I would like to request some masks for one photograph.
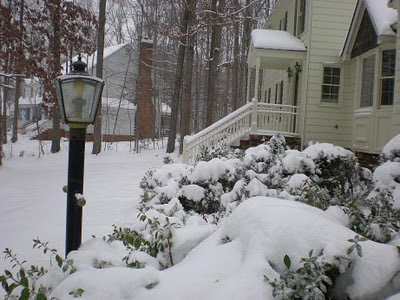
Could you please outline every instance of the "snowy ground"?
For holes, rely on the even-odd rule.
[[[13,145],[9,143],[5,146],[6,158],[0,170],[0,248],[2,252],[6,247],[10,248],[22,258],[32,263],[43,264],[49,260],[37,250],[32,249],[32,239],[38,237],[44,241],[49,241],[51,246],[59,250],[64,257],[65,234],[66,194],[61,190],[67,179],[67,165],[68,141],[63,141],[62,150],[59,154],[48,154],[50,147],[49,142],[45,146],[45,154],[38,159],[38,142],[29,140],[21,135],[20,141]],[[122,224],[132,221],[137,216],[136,205],[139,200],[139,183],[145,173],[151,166],[160,166],[166,149],[150,150],[145,150],[139,155],[129,151],[129,143],[120,143],[114,144],[113,150],[102,152],[99,156],[91,155],[92,144],[87,142],[86,149],[84,194],[88,202],[84,208],[83,225],[83,241],[89,240],[93,234],[99,237],[112,232],[112,224]],[[10,267],[1,256],[0,263],[0,272]]]
[[[166,300],[250,300],[273,299],[273,288],[263,279],[279,280],[287,269],[285,254],[292,260],[292,270],[300,270],[300,260],[312,252],[319,262],[337,264],[339,272],[332,295],[339,299],[380,299],[400,292],[400,259],[396,245],[363,240],[355,252],[348,250],[358,235],[346,227],[347,219],[340,208],[332,206],[326,211],[295,201],[291,195],[268,189],[255,176],[265,176],[252,170],[245,172],[251,178],[246,188],[251,198],[232,203],[235,189],[221,196],[221,201],[233,211],[221,218],[217,224],[207,223],[204,215],[184,211],[178,197],[182,195],[196,202],[205,195],[205,189],[192,183],[182,187],[178,182],[180,177],[186,174],[186,180],[221,187],[215,178],[226,176],[226,180],[234,180],[227,175],[248,164],[263,167],[272,154],[270,145],[263,145],[249,149],[243,159],[214,159],[208,162],[200,162],[194,167],[181,164],[164,165],[161,169],[155,170],[147,180],[157,182],[156,195],[147,203],[154,206],[145,213],[163,223],[167,214],[173,224],[171,255],[174,261],[169,268],[163,269],[166,264],[162,252],[154,258],[139,249],[129,252],[128,261],[145,262],[144,268],[127,268],[127,250],[119,240],[105,242],[100,238],[112,232],[112,225],[134,225],[135,231],[147,228],[136,217],[141,192],[139,184],[148,168],[162,166],[165,149],[144,150],[138,155],[129,150],[129,143],[117,143],[112,149],[95,156],[90,154],[92,145],[87,143],[84,194],[87,200],[83,218],[83,244],[79,251],[70,252],[69,258],[73,259],[76,270],[73,274],[63,273],[55,264],[38,282],[48,288],[47,296],[52,299],[74,299],[71,292],[83,289],[82,299],[99,300],[117,299]],[[32,248],[32,239],[38,237],[64,256],[66,194],[61,191],[66,182],[68,143],[63,140],[61,153],[49,154],[50,143],[45,145],[46,154],[38,158],[38,142],[21,137],[16,145],[6,144],[4,165],[0,169],[0,249],[8,247],[29,263],[49,267],[49,257]],[[284,151],[281,167],[286,170],[307,167],[315,172],[312,156],[318,156],[316,150],[323,148],[327,155],[348,155],[347,150],[328,144],[316,144],[302,152],[290,150]],[[382,170],[376,174],[383,181],[382,186],[392,184],[398,174],[382,164]],[[0,274],[11,265],[0,260]],[[163,205],[157,202],[160,196],[172,199]],[[294,174],[288,184],[303,174]],[[391,299],[400,299],[400,294]]]

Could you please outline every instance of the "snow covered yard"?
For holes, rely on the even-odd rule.
[[[63,141],[62,146],[62,151],[56,154],[45,154],[38,159],[38,142],[29,140],[24,136],[20,136],[20,141],[13,145],[9,143],[5,146],[6,158],[3,165],[0,169],[0,248],[2,253],[5,247],[12,249],[20,258],[35,264],[44,265],[48,263],[48,257],[32,247],[32,239],[39,237],[43,241],[49,241],[52,248],[56,248],[64,256],[65,241],[66,195],[62,190],[67,181],[68,141]],[[88,202],[84,208],[83,225],[83,242],[91,238],[92,234],[101,237],[112,231],[111,224],[125,224],[136,218],[137,212],[136,208],[140,198],[139,182],[150,167],[161,165],[165,150],[145,150],[139,155],[129,151],[129,143],[115,143],[112,150],[103,152],[97,156],[91,154],[92,143],[86,143],[84,194]],[[3,269],[11,267],[3,258],[3,253],[0,260],[0,272],[3,273]],[[48,153],[50,149],[50,143],[46,143],[44,150]]]
[[[118,151],[106,151],[95,157],[89,154],[91,146],[87,146],[84,194],[88,201],[84,211],[84,242],[79,250],[70,253],[67,260],[40,254],[47,245],[41,244],[41,249],[32,250],[30,240],[38,236],[52,248],[57,248],[62,257],[65,232],[65,194],[60,190],[66,179],[66,143],[61,154],[30,157],[34,144],[22,140],[20,149],[13,149],[14,157],[9,159],[0,171],[1,192],[5,195],[1,212],[1,247],[8,247],[29,263],[43,265],[49,271],[44,274],[32,273],[28,285],[31,292],[55,299],[151,299],[196,300],[327,299],[384,299],[400,292],[399,221],[400,193],[400,137],[395,138],[386,146],[381,165],[373,173],[360,169],[351,151],[329,144],[313,144],[302,152],[288,149],[283,138],[277,135],[267,143],[242,152],[229,149],[205,150],[194,166],[177,163],[162,164],[164,150],[143,151],[139,156],[129,152],[126,144],[118,144]],[[10,267],[3,261],[1,268]],[[23,157],[16,157],[23,150]]]

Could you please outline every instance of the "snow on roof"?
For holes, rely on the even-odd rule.
[[[114,98],[112,98],[102,97],[102,104],[104,107],[117,108],[118,108],[120,101],[120,99]],[[136,109],[136,107],[133,103],[128,101],[129,100],[122,99],[121,101],[120,108],[127,109]]]
[[[256,29],[252,31],[251,35],[254,48],[277,50],[302,51],[306,51],[306,48],[302,42],[298,38],[294,36],[290,33],[286,31],[266,29]]]
[[[32,97],[28,98],[20,97],[18,103],[21,105],[36,105],[41,104],[43,100],[42,96],[35,96],[37,97]]]
[[[397,22],[397,11],[389,7],[388,6],[388,0],[364,0],[366,6],[373,22],[378,35],[396,35],[391,26],[391,25]]]
[[[83,61],[88,64],[87,68],[89,69],[95,67],[97,63],[97,51],[95,51],[92,55],[82,54],[82,61]],[[103,58],[104,59],[126,46],[130,44],[126,43],[122,43],[124,44],[120,44],[108,47],[104,49]],[[66,64],[63,64],[63,74],[67,73],[70,71],[68,69],[66,72]],[[78,55],[77,55],[72,58],[72,62],[74,62],[78,60]]]

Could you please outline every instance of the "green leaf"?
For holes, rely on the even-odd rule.
[[[284,259],[284,263],[287,268],[290,269],[291,265],[291,260],[289,256],[287,255],[285,255]]]
[[[313,249],[312,248],[309,252],[309,257],[312,257],[313,253]]]
[[[357,253],[359,257],[362,257],[362,249],[361,245],[357,244],[356,247]]]
[[[25,277],[25,273],[23,269],[21,268],[19,272],[19,273],[22,278]]]
[[[63,259],[58,255],[57,256],[56,254],[55,259],[59,267],[61,268],[63,263]]]
[[[29,286],[29,282],[27,277],[22,277],[24,278],[21,278],[20,282],[19,282],[21,286],[22,286],[26,288]]]
[[[355,246],[354,245],[350,247],[349,247],[347,251],[347,254],[351,254],[353,251]]]
[[[16,283],[13,283],[9,285],[7,291],[8,294],[11,294],[14,289],[18,286]]]
[[[47,300],[47,297],[42,293],[38,293],[36,296],[35,300]]]
[[[21,292],[21,294],[19,298],[19,300],[28,300],[30,295],[30,290],[28,288],[24,288]]]
[[[136,239],[135,239],[134,243],[134,247],[137,249],[139,249],[141,244],[141,240],[138,238]]]
[[[5,276],[12,277],[12,273],[8,270],[6,270],[3,272],[7,275]]]

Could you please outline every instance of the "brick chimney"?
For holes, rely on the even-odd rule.
[[[153,45],[152,41],[144,37],[140,43],[140,52],[139,56],[140,60],[139,65],[139,74],[136,91],[137,107],[137,133],[139,139],[154,138],[155,136],[155,108],[152,99],[152,65]]]

